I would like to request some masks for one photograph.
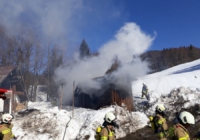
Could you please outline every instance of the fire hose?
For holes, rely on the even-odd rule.
[[[67,128],[70,121],[71,121],[72,117],[70,115],[70,119],[67,123],[65,127],[64,135],[63,136],[63,140],[64,140],[64,139],[66,132],[66,128]]]

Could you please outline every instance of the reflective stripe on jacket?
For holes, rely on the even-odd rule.
[[[100,140],[115,140],[115,136],[114,132],[109,129],[104,127],[104,129],[103,127],[100,133]]]
[[[2,133],[3,134],[5,135],[6,134],[12,131],[10,130],[12,129],[5,129],[7,130],[3,130]]]
[[[185,127],[178,123],[179,124],[175,124],[174,127],[174,134],[177,140],[190,140],[190,137],[188,131]]]
[[[12,132],[12,125],[6,124],[0,124],[0,128],[1,138],[3,140],[11,140],[14,136],[14,134]]]

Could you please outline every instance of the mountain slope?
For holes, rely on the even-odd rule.
[[[132,84],[132,90],[133,96],[140,96],[141,94],[142,83],[145,83],[148,87],[150,92],[154,92],[158,98],[161,95],[169,94],[169,93],[172,89],[177,88],[182,86],[191,88],[193,89],[200,88],[200,59],[187,63],[183,64],[167,69],[163,71],[152,74],[142,77],[137,77],[137,80],[133,81]]]

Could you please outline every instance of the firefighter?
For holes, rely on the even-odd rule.
[[[153,118],[152,116],[150,117],[151,125],[154,130],[154,133],[157,134],[160,140],[167,140],[168,133],[167,130],[168,132],[168,127],[165,116],[165,109],[164,105],[160,104],[159,103],[156,107],[155,112],[156,114]]]
[[[0,127],[0,140],[6,140],[17,139],[12,132],[12,130],[13,124],[11,124],[13,117],[11,114],[3,114],[2,117]]]
[[[115,126],[117,128],[119,127],[115,121],[116,121],[116,116],[112,113],[110,112],[106,114],[104,118],[103,128],[101,129],[100,134],[100,140],[116,140],[114,130]]]
[[[190,138],[187,128],[191,126],[189,125],[195,124],[195,121],[194,116],[190,113],[186,111],[183,111],[183,113],[182,111],[176,119],[175,123],[173,127],[174,137],[173,139],[176,140],[190,140]]]
[[[148,93],[148,89],[147,85],[143,83],[142,92],[141,98],[143,98],[145,96],[147,100],[149,100]]]

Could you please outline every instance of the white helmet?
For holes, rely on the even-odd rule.
[[[160,104],[156,106],[156,110],[159,112],[161,112],[165,111],[165,108],[163,104]]]
[[[186,111],[184,111],[180,113],[179,117],[184,125],[185,124],[187,123],[190,124],[195,124],[195,120],[193,115],[190,113]]]
[[[13,118],[14,117],[10,114],[3,114],[2,117],[2,122],[7,123],[9,123]]]
[[[115,115],[111,112],[110,112],[106,114],[104,119],[105,119],[106,122],[110,123],[116,119]]]

